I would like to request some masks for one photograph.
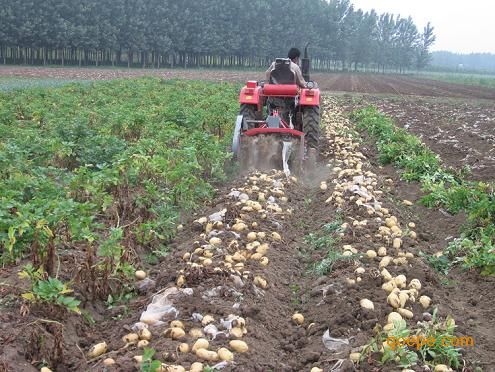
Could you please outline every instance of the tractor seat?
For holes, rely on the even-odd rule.
[[[295,75],[290,68],[290,63],[291,63],[290,59],[286,58],[277,58],[275,61],[275,67],[272,71],[270,77],[270,84],[295,84]]]

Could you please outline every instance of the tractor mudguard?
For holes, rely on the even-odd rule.
[[[239,101],[242,104],[248,104],[259,105],[260,101],[261,87],[257,85],[257,81],[248,81],[246,86],[244,86],[241,90],[240,94]]]
[[[319,106],[320,104],[320,89],[316,89],[312,88],[314,89],[302,89],[301,92],[299,101],[299,105],[302,106]]]

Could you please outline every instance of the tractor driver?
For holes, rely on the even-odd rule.
[[[303,77],[301,70],[299,66],[299,62],[301,53],[299,49],[295,48],[291,48],[288,53],[288,57],[291,61],[290,66],[290,70],[294,73],[295,79],[295,83],[301,88],[306,88],[306,82]],[[275,61],[270,66],[266,72],[266,80],[270,82],[271,73],[275,68]]]

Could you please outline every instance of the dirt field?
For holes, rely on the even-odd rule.
[[[324,91],[340,91],[358,93],[426,96],[468,98],[495,100],[495,89],[483,88],[443,82],[434,80],[420,79],[405,76],[331,73],[313,73],[312,77]],[[147,75],[158,76],[170,79],[177,78],[239,82],[243,83],[250,79],[263,79],[263,73],[255,72],[224,71],[214,70],[172,70],[132,69],[64,68],[20,67],[12,67],[0,66],[0,76],[15,77],[48,78],[57,78],[73,80],[102,80],[143,76]]]
[[[495,173],[495,105],[464,101],[434,100],[416,97],[400,98],[382,98],[370,97],[365,100],[375,105],[383,112],[395,119],[396,123],[417,135],[434,151],[440,155],[445,164],[458,170],[468,165],[471,173],[470,178],[487,181],[493,181]]]

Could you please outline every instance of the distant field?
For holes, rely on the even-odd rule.
[[[490,88],[495,88],[495,75],[466,74],[460,73],[424,73],[416,75],[421,78],[438,80],[453,83],[468,85],[478,86]]]
[[[0,76],[0,92],[10,91],[19,89],[34,88],[49,88],[61,86],[69,83],[76,82],[86,82],[90,80],[84,80],[52,78],[44,78],[22,77],[14,77]]]
[[[479,84],[475,85],[463,81],[454,74],[445,74],[446,78],[442,80],[442,74],[407,75],[389,74],[377,74],[328,72],[328,73],[315,72],[310,75],[317,83],[322,91],[331,92],[335,91],[357,93],[425,96],[479,99],[495,100],[495,76],[477,76]],[[50,87],[62,85],[74,81],[88,81],[133,78],[144,76],[153,76],[168,80],[178,79],[244,83],[248,80],[259,80],[264,79],[264,73],[260,71],[247,71],[204,69],[126,69],[55,67],[0,66],[0,91],[33,86],[43,86]],[[486,78],[487,82],[479,81]],[[468,75],[463,77],[468,80]]]

